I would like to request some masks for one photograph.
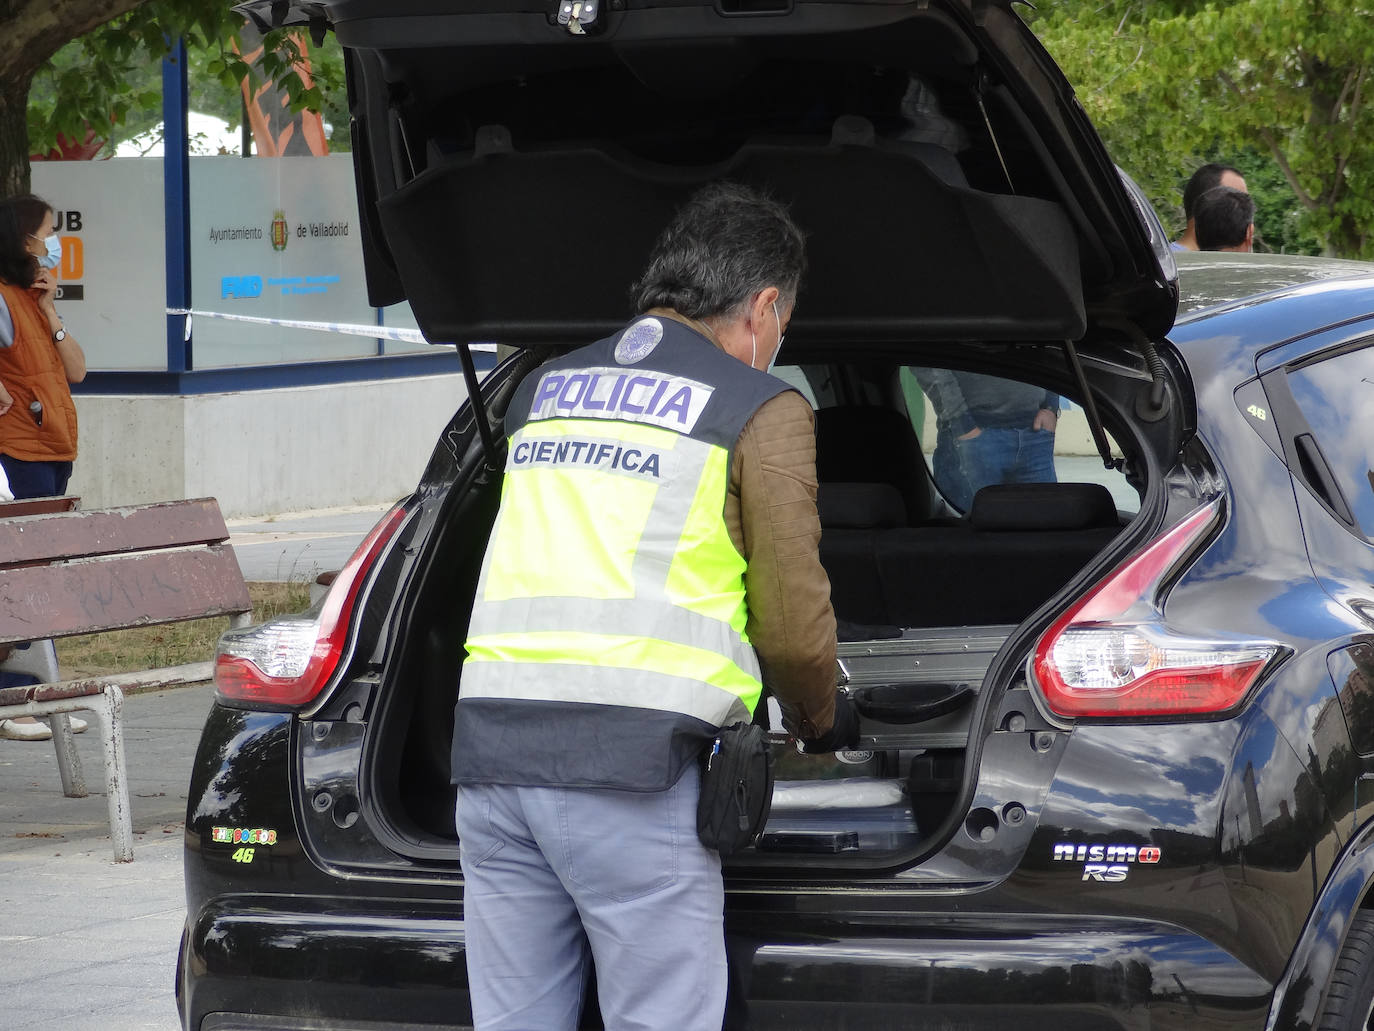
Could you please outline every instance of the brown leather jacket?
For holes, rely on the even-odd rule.
[[[14,327],[14,341],[10,347],[0,347],[0,381],[13,398],[14,404],[0,419],[0,453],[25,461],[73,461],[77,452],[77,415],[63,364],[56,348],[52,343],[48,323],[30,290],[0,282],[0,294],[8,308]],[[42,426],[37,423],[29,406],[36,399],[42,404]]]
[[[833,721],[836,686],[836,622],[830,602],[829,579],[819,560],[820,525],[816,505],[817,480],[814,414],[808,401],[795,391],[784,391],[761,406],[742,431],[734,449],[724,518],[732,540],[748,564],[745,574],[746,601],[749,611],[746,632],[759,657],[764,681],[780,702],[789,731],[809,740],[828,731]],[[702,323],[666,309],[656,309],[647,314],[676,319],[718,343],[713,333]]]

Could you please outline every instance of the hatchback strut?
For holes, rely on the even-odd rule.
[[[1014,196],[1017,192],[1016,187],[1009,170],[996,133],[984,102],[984,89],[987,77],[986,71],[979,68],[974,90],[974,96],[986,130],[988,139],[991,144],[1000,166],[1009,191]]]
[[[478,431],[481,438],[486,459],[486,470],[494,472],[501,467],[491,427],[488,421],[471,351],[470,344],[465,342],[456,345],[463,368],[464,376]]]
[[[1074,343],[1070,340],[1064,340],[1066,356],[1079,390],[1088,424],[1099,453],[1106,469],[1120,469],[1124,461],[1112,457],[1110,444],[1086,378],[1084,370]]]

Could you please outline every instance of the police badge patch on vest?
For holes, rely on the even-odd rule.
[[[617,362],[622,365],[635,364],[649,355],[663,338],[664,330],[662,323],[656,318],[649,317],[636,321],[625,330],[615,347],[614,355]]]

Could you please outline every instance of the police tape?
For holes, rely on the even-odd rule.
[[[190,340],[193,318],[195,317],[357,336],[411,343],[431,343],[418,329],[357,324],[271,318],[193,309],[167,308],[166,313],[173,316],[185,316],[185,339]],[[497,344],[488,342],[470,343],[472,350],[495,352]]]

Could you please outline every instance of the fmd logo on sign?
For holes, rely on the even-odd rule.
[[[228,276],[221,277],[221,299],[236,298],[243,299],[260,297],[263,289],[263,280],[261,276],[254,275]]]
[[[55,211],[52,232],[59,234],[62,251],[62,255],[57,273],[58,283],[55,300],[84,300],[84,285],[81,281],[84,277],[84,241],[80,234],[83,228],[83,216],[81,211],[75,210]]]

